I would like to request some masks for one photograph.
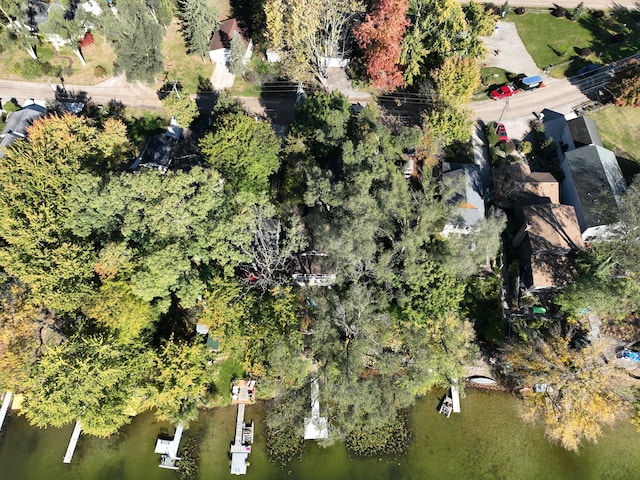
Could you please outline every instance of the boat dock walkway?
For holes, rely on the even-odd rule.
[[[248,381],[240,380],[237,384],[232,387],[232,403],[237,405],[237,415],[234,441],[231,446],[230,451],[231,458],[230,473],[236,475],[241,475],[246,474],[248,463],[248,456],[251,451],[251,447],[254,437],[254,429],[253,422],[247,425],[244,420],[246,405],[251,404],[255,402],[255,380]]]
[[[12,391],[7,391],[4,396],[2,406],[0,409],[0,430],[1,430],[5,420],[7,414],[11,406],[13,395]]]
[[[81,433],[82,429],[81,422],[77,421],[74,428],[68,447],[63,460],[63,463],[70,463],[71,461]]]
[[[457,385],[452,385],[451,388],[451,396],[453,408],[453,412],[455,413],[459,413],[461,412],[460,401],[459,391]]]
[[[318,379],[314,379],[311,383],[311,418],[304,418],[304,440],[310,439],[313,440],[320,439],[324,439],[328,438],[328,423],[326,417],[320,417],[319,398],[319,384]]]
[[[231,448],[231,453],[238,451],[239,447],[242,447],[242,443],[244,424],[245,408],[245,404],[241,403],[243,404],[238,404],[236,424],[234,443]],[[239,451],[245,451],[243,449]]]

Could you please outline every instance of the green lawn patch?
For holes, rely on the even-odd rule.
[[[520,37],[538,67],[544,69],[551,65],[550,75],[557,78],[574,75],[578,69],[591,63],[606,63],[626,57],[640,50],[640,27],[636,26],[637,14],[624,8],[608,11],[602,18],[596,18],[588,12],[575,21],[571,21],[566,18],[557,18],[546,12],[531,12],[524,15],[509,14],[508,20],[515,22]],[[575,50],[587,47],[593,54],[582,59]],[[613,43],[612,38],[620,33],[623,37],[619,43]]]
[[[223,405],[230,404],[231,400],[231,383],[234,379],[243,377],[244,372],[242,364],[232,357],[229,357],[221,362],[217,367],[214,383],[215,383],[216,394],[219,395],[218,402],[219,405]]]
[[[551,74],[558,77],[563,76],[570,69],[571,61],[579,57],[574,48],[590,47],[592,40],[592,32],[580,22],[573,22],[565,18],[556,18],[549,13],[527,13],[523,15],[509,15],[508,19],[515,22],[520,37],[539,69],[544,69],[551,65],[558,66],[552,70]]]
[[[588,114],[590,118],[595,122],[605,147],[615,152],[625,176],[628,180],[635,174],[640,173],[640,109],[631,107],[624,107],[610,106]]]
[[[230,90],[230,94],[233,96],[259,97],[261,93],[261,86],[253,83],[248,82],[240,77],[236,77],[233,87]]]
[[[180,31],[180,25],[178,20],[174,19],[167,29],[162,48],[166,77],[158,80],[157,89],[167,80],[171,81],[175,80],[179,81],[187,92],[196,94],[203,79],[210,79],[213,73],[214,65],[208,57],[204,59],[196,55],[191,55],[187,54],[185,41]]]

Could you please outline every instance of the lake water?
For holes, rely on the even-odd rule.
[[[398,458],[354,458],[341,445],[322,450],[310,442],[302,459],[282,468],[272,464],[266,458],[262,423],[263,412],[260,405],[248,406],[246,419],[256,419],[256,442],[249,459],[248,479],[336,480],[483,480],[572,480],[627,480],[640,478],[640,434],[627,422],[623,422],[613,431],[608,431],[598,445],[585,447],[577,454],[567,452],[547,442],[541,430],[525,426],[516,415],[517,400],[506,394],[470,390],[462,401],[462,413],[453,415],[448,419],[436,413],[437,398],[435,394],[419,400],[412,412],[414,440],[406,455]],[[120,433],[107,440],[81,436],[71,465],[61,463],[73,428],[42,430],[30,427],[22,417],[10,416],[0,443],[0,480],[176,480],[176,472],[157,468],[159,457],[153,451],[157,435],[167,424],[156,422],[150,413],[138,417]],[[200,480],[229,479],[228,447],[234,433],[236,408],[228,407],[205,412],[184,436],[195,435],[201,439]]]

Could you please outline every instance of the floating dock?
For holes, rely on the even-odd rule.
[[[304,418],[304,440],[310,439],[313,440],[320,439],[324,439],[328,438],[328,425],[326,417],[320,417],[319,400],[319,383],[317,378],[311,382],[311,417]]]
[[[183,434],[183,425],[178,425],[175,431],[173,439],[167,439],[159,438],[157,441],[154,452],[162,455],[159,467],[162,468],[177,470],[178,468],[176,464],[180,457],[177,456],[182,434]]]
[[[0,429],[1,431],[7,414],[11,406],[13,395],[12,391],[7,391],[4,396],[2,406],[0,409]]]
[[[63,463],[70,463],[71,461],[81,433],[82,429],[81,422],[77,421],[74,428],[68,447],[63,460]]]

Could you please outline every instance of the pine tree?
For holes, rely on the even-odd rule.
[[[180,18],[182,22],[182,32],[189,49],[190,53],[199,55],[205,57],[209,51],[209,44],[212,34],[217,28],[219,24],[217,11],[209,6],[207,2],[200,0],[179,0],[178,5]]]
[[[245,56],[246,48],[243,40],[241,36],[238,32],[234,32],[231,40],[230,49],[230,60],[229,65],[231,72],[237,75],[243,75],[245,70]]]

